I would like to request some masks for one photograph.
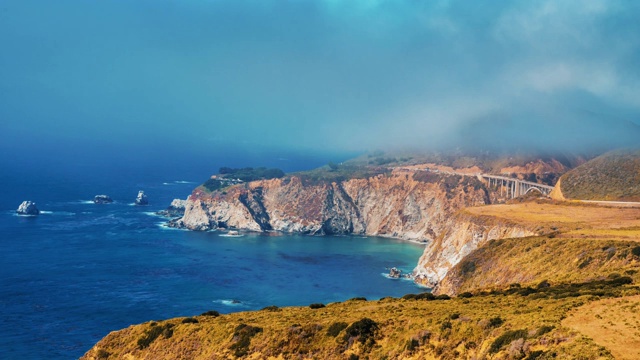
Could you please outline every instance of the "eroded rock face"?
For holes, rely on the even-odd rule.
[[[181,217],[184,215],[185,209],[187,202],[186,200],[178,199],[174,199],[168,208],[164,210],[158,211],[158,214],[164,216],[175,218],[177,217]]]
[[[31,201],[23,201],[18,208],[16,212],[21,215],[30,215],[34,216],[40,214],[40,212],[36,206],[36,203]]]
[[[414,270],[414,281],[429,288],[435,288],[433,293],[442,293],[452,295],[456,294],[456,286],[438,286],[451,268],[459,263],[463,258],[489,241],[499,239],[524,237],[536,235],[534,231],[512,223],[460,214],[451,218],[445,231],[438,239],[427,246],[419,261],[418,265]]]
[[[363,179],[353,179],[334,183],[306,184],[298,177],[257,181],[229,188],[225,193],[209,193],[196,189],[186,202],[184,216],[171,222],[171,226],[197,230],[209,230],[219,228],[233,228],[260,231],[272,230],[310,234],[358,234],[391,237],[422,242],[426,244],[425,252],[414,272],[419,282],[427,286],[433,286],[444,277],[448,269],[458,263],[460,259],[489,239],[529,234],[508,225],[485,226],[471,223],[461,224],[455,214],[464,207],[489,204],[491,196],[484,185],[470,177],[456,178],[443,175],[440,179],[425,181],[415,180],[410,170]]]
[[[105,195],[96,195],[93,200],[95,204],[106,204],[113,203],[113,201],[109,196]]]
[[[145,191],[140,190],[135,200],[135,205],[147,205],[149,204],[147,196],[144,192]]]

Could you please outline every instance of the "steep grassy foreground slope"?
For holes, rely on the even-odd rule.
[[[619,150],[604,154],[568,172],[561,177],[561,193],[567,199],[620,201],[640,201],[640,150]]]
[[[560,323],[569,311],[592,300],[612,296],[640,294],[638,287],[623,284],[628,280],[622,281],[606,281],[574,287],[553,287],[541,289],[533,294],[508,290],[491,294],[466,295],[451,300],[408,296],[404,299],[385,299],[370,302],[355,300],[314,308],[308,307],[275,308],[217,316],[201,316],[140,324],[108,335],[81,359],[360,359],[478,359],[482,358],[543,359],[613,359],[609,351]]]

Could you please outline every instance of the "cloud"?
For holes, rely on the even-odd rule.
[[[413,146],[450,142],[469,125],[498,118],[535,119],[553,124],[572,123],[587,111],[605,119],[638,121],[640,110],[640,23],[640,5],[623,1],[497,1],[485,4],[472,1],[344,1],[298,2],[262,1],[239,2],[230,0],[161,2],[147,0],[102,2],[25,0],[3,4],[0,13],[0,41],[6,48],[0,55],[0,93],[3,142],[28,135],[53,144],[102,142],[112,148],[142,141],[166,147],[208,147],[231,143],[255,146],[322,150],[328,148],[350,151],[384,147]]]

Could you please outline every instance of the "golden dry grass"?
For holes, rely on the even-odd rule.
[[[552,227],[562,232],[567,232],[586,229],[607,229],[640,228],[640,208],[625,208],[576,203],[534,202],[524,202],[526,203],[493,205],[467,208],[465,211],[471,214],[479,216],[489,216],[507,220],[527,226]],[[624,232],[625,237],[634,236],[637,232]]]
[[[169,323],[174,324],[171,338],[158,337],[148,348],[139,349],[137,342],[152,325],[148,323],[133,326],[107,336],[85,355],[83,359],[97,359],[99,354],[108,359],[234,359],[233,344],[237,341],[233,335],[238,325],[243,323],[264,329],[251,338],[247,354],[241,357],[248,359],[346,359],[353,354],[362,359],[437,359],[523,358],[537,351],[540,359],[554,358],[569,359],[613,359],[609,352],[591,341],[562,326],[561,321],[569,311],[597,298],[592,295],[576,297],[534,299],[515,294],[509,295],[500,294],[447,300],[421,300],[383,299],[379,301],[352,301],[330,304],[325,308],[291,307],[273,311],[240,312],[216,317],[197,316],[198,323],[183,324],[180,318],[157,323],[153,326],[163,326]],[[370,347],[344,339],[345,329],[334,338],[326,333],[332,323],[343,322],[350,324],[364,318],[370,318],[378,324],[379,328]],[[490,350],[497,338],[511,331],[523,329],[526,335],[521,339],[509,340],[495,350]],[[620,291],[638,293],[639,289],[622,287]],[[500,318],[501,323],[492,325],[490,319]]]
[[[567,318],[562,321],[562,325],[573,329],[591,338],[599,345],[606,347],[618,360],[635,360],[640,359],[640,296],[631,296],[629,297],[602,300],[590,303],[573,310]]]

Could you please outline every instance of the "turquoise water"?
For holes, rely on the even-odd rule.
[[[73,181],[58,181],[49,177],[18,181],[6,176],[0,179],[13,190],[1,200],[0,222],[2,254],[0,272],[0,359],[67,359],[79,357],[101,338],[111,331],[153,319],[195,315],[208,310],[227,312],[258,309],[271,305],[281,306],[340,301],[359,296],[375,299],[420,291],[411,281],[389,279],[383,276],[387,268],[395,266],[407,271],[413,268],[422,252],[422,246],[397,240],[354,236],[324,237],[247,233],[240,237],[228,237],[216,232],[197,232],[169,229],[162,226],[164,219],[152,214],[167,206],[174,197],[187,197],[198,178],[178,179],[154,174],[139,178],[106,176],[92,173],[82,178],[75,176]],[[15,216],[14,211],[21,200],[34,199],[45,213],[35,218]],[[140,188],[145,190],[151,201],[150,207],[135,207],[130,204]],[[96,205],[86,201],[98,193],[108,193],[117,202],[109,205]]]

